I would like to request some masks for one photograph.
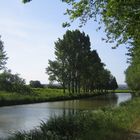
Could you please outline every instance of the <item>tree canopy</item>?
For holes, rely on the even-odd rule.
[[[134,90],[139,91],[140,91],[140,48],[139,46],[135,46],[131,51],[131,55],[130,64],[125,73],[126,75],[126,82],[127,82],[129,87]]]
[[[0,70],[1,70],[5,67],[6,61],[8,58],[6,55],[6,52],[4,51],[4,47],[3,43],[1,39],[1,36],[0,39]]]
[[[58,39],[55,43],[55,50],[56,60],[53,61],[49,60],[49,65],[46,69],[46,71],[49,76],[49,80],[52,81],[56,81],[62,85],[65,93],[65,89],[68,89],[69,93],[74,94],[79,93],[82,91],[81,90],[85,93],[91,92],[95,90],[101,91],[109,89],[117,89],[113,85],[111,81],[114,78],[109,71],[104,68],[104,64],[102,63],[100,58],[97,53],[96,50],[91,50],[90,45],[91,47],[89,36],[87,35],[83,32],[82,33],[78,30],[72,31],[69,30],[64,34],[63,39]],[[112,85],[114,87],[111,87],[111,83]]]
[[[26,3],[32,1],[30,0],[22,0],[23,3]]]
[[[24,93],[22,94],[29,93],[31,92],[30,88],[25,85],[25,80],[20,77],[19,78],[19,74],[13,74],[12,75],[11,70],[4,70],[4,72],[0,74],[0,90],[11,92]]]
[[[136,40],[138,41],[139,40],[140,32],[140,1],[138,0],[133,0],[129,1],[121,0],[118,1],[114,0],[107,0],[109,1],[103,0],[78,0],[80,1],[72,0],[62,0],[62,1],[67,3],[72,6],[71,7],[71,8],[66,10],[66,15],[67,13],[70,17],[71,22],[72,21],[78,18],[80,19],[81,23],[81,25],[84,25],[88,20],[93,19],[96,21],[99,21],[99,23],[104,23],[105,25],[105,31],[107,34],[107,41],[112,42],[117,41],[117,46],[120,44],[129,42],[131,43]]]
[[[35,81],[31,80],[29,85],[31,86],[29,87],[36,88],[43,88],[43,86],[40,81],[36,80]]]
[[[70,18],[70,22],[74,21],[76,19],[80,19],[80,25],[85,25],[88,20],[92,19],[96,21],[97,21],[98,19],[99,23],[104,23],[105,25],[105,32],[107,33],[107,37],[106,41],[112,42],[117,41],[117,46],[120,44],[130,42],[128,43],[132,43],[137,40],[138,42],[140,39],[139,40],[140,32],[140,1],[138,0],[133,0],[129,1],[121,0],[118,1],[114,0],[107,0],[109,1],[103,0],[62,0],[60,1],[65,2],[71,7],[68,9],[66,9],[66,14],[68,14]],[[69,26],[70,24],[66,22],[63,26]],[[24,3],[32,1],[30,0],[23,0]]]

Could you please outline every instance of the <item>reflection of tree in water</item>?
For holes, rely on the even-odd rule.
[[[69,116],[74,115],[78,113],[79,113],[80,110],[76,108],[73,106],[74,107],[65,108],[64,106],[62,113],[63,116]],[[74,100],[70,103],[74,102],[73,103],[75,102]],[[64,104],[65,104],[65,103],[64,102]]]
[[[104,103],[108,103],[106,104],[111,105],[113,106],[117,104],[118,96],[114,93],[110,93],[112,94],[107,94],[100,96],[98,96],[94,97],[93,101],[95,101],[95,100],[100,102],[101,103],[102,101],[102,105]]]
[[[76,100],[67,101],[63,103],[63,109],[62,109],[63,111],[62,112],[63,116],[72,115],[78,114],[78,113],[82,111],[87,111],[85,110],[89,111],[96,110],[94,109],[101,108],[107,106],[113,106],[117,105],[118,96],[115,94],[105,94],[107,95],[98,96],[91,98]]]
[[[98,96],[91,98],[81,99],[77,100],[65,101],[61,104],[62,106],[63,112],[66,113],[70,112],[70,113],[74,114],[76,112],[82,110],[80,111],[89,110],[94,110],[102,107],[109,106],[113,106],[117,105],[118,96],[115,94],[109,94],[105,95]]]

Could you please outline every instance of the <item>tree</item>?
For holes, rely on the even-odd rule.
[[[118,85],[115,77],[111,76],[110,82],[109,85],[111,90],[114,90],[118,88]]]
[[[31,86],[29,87],[36,88],[43,88],[43,85],[39,82],[41,81],[36,80],[36,81],[31,80],[29,85]]]
[[[136,0],[129,1],[119,0],[121,1],[111,0],[107,0],[109,1],[103,0],[78,0],[80,1],[72,0],[62,0],[62,1],[67,3],[72,6],[71,7],[71,8],[66,10],[66,15],[67,13],[70,17],[70,20],[73,21],[78,18],[80,19],[81,23],[81,25],[83,25],[90,19],[94,19],[96,22],[98,18],[99,23],[102,23],[102,21],[105,25],[105,31],[107,34],[107,41],[111,42],[115,42],[113,41],[117,40],[117,46],[120,44],[128,42],[134,42],[136,39],[137,41],[139,40],[140,32],[140,10],[139,5],[140,7],[140,1]],[[69,23],[67,23],[63,25],[69,25]]]
[[[19,74],[13,74],[12,75],[11,70],[5,70],[4,72],[0,74],[0,90],[2,90],[12,92],[25,93],[29,93],[31,92],[30,88],[25,85],[25,80],[19,77]]]
[[[78,30],[72,31],[68,31],[64,34],[62,39],[59,38],[57,42],[55,42],[55,50],[56,60],[53,61],[49,60],[49,65],[46,69],[46,71],[49,76],[49,80],[52,81],[56,81],[61,84],[63,88],[65,94],[65,89],[68,89],[69,93],[73,95],[81,92],[81,90],[85,93],[90,93],[94,91],[95,89],[98,90],[109,89],[109,84],[111,75],[109,71],[103,68],[106,66],[102,63],[100,58],[98,54],[95,50],[91,50],[90,47],[90,40],[88,35],[85,35],[84,31],[82,33]]]
[[[66,2],[71,7],[70,9],[66,9],[66,15],[67,13],[70,17],[70,20],[73,21],[78,18],[81,22],[81,25],[84,25],[88,20],[93,19],[96,21],[100,18],[99,23],[105,22],[106,27],[105,31],[107,32],[108,41],[112,41],[116,40],[118,41],[118,45],[122,43],[124,43],[128,41],[132,41],[129,39],[138,40],[139,40],[140,32],[140,10],[139,5],[140,7],[140,1],[138,0],[133,0],[129,1],[121,0],[118,1],[114,0],[78,0],[80,1],[72,0],[61,0],[62,2]],[[23,0],[24,3],[32,1],[30,0]],[[69,25],[71,24],[67,23],[63,25]]]
[[[111,43],[117,41],[115,48],[121,44],[128,43],[133,47],[128,47],[128,53],[130,57],[130,65],[126,71],[126,81],[129,86],[133,89],[138,90],[140,90],[139,86],[138,81],[140,81],[140,73],[139,75],[140,67],[139,63],[140,57],[140,1],[138,0],[126,1],[122,0],[116,1],[118,0],[107,0],[109,1],[104,0],[98,1],[100,0],[82,0],[78,1],[74,0],[62,0],[72,6],[72,8],[66,10],[66,15],[67,13],[70,17],[71,22],[72,21],[80,17],[81,25],[83,25],[90,19],[98,20],[100,24],[103,23],[105,24],[105,31],[107,36],[106,41]],[[71,24],[67,23],[63,25],[65,26],[69,26]]]
[[[140,43],[134,44],[136,46],[132,48],[131,49],[129,63],[130,64],[125,73],[126,77],[126,81],[129,87],[130,88],[138,92],[139,90],[140,92],[140,46],[139,48],[140,44]]]
[[[4,51],[4,47],[3,43],[1,39],[1,36],[0,39],[0,70],[2,70],[5,66],[7,58],[8,59],[6,55],[6,52]]]
[[[139,91],[140,91],[140,54],[139,56],[140,52],[140,48],[138,46],[132,49],[132,54],[129,67],[127,69],[125,73],[126,77],[126,81],[129,87],[134,90]]]
[[[53,61],[49,60],[48,65],[50,65],[46,68],[46,72],[49,76],[49,79],[51,83],[55,81],[56,81],[62,85],[63,87],[63,91],[65,94],[65,83],[66,79],[65,81],[66,77],[66,71],[64,74],[64,68],[65,70],[64,66],[64,62],[58,61]],[[63,63],[63,65],[61,64]]]
[[[79,31],[80,30],[70,31],[68,30],[64,36],[63,35],[63,39],[58,39],[57,43],[56,41],[55,44],[55,50],[56,60],[54,61],[49,61],[49,65],[47,69],[46,70],[49,75],[49,79],[54,80],[61,83],[64,89],[65,89],[67,85],[68,88],[70,93],[78,92],[79,89],[80,91],[80,80],[81,76],[80,73],[81,73],[84,61],[86,61],[87,57],[86,56],[87,54],[90,50],[90,46],[89,37]],[[65,93],[65,90],[64,91]]]
[[[26,3],[31,1],[33,0],[22,0],[23,3]]]
[[[87,88],[86,86],[86,89],[90,90],[91,93],[94,89],[98,89],[99,85],[99,83],[100,79],[99,81],[100,73],[103,69],[104,71],[104,64],[102,63],[100,58],[96,50],[93,50],[89,52],[87,61],[86,62],[85,67],[86,65],[84,75],[84,81],[87,81],[86,85],[90,87]]]

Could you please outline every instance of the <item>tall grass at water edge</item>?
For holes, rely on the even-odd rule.
[[[129,102],[124,103],[119,107],[113,108],[109,108],[111,107],[99,109],[95,111],[83,111],[78,113],[72,114],[68,114],[60,116],[56,116],[51,118],[46,122],[42,122],[39,127],[29,132],[18,132],[12,137],[7,140],[11,140],[42,140],[127,140],[128,136],[132,129],[135,121],[140,115],[140,97],[138,97]]]

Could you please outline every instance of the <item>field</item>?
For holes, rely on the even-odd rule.
[[[59,98],[63,98],[62,99],[67,96],[66,94],[65,97],[63,93],[62,90],[50,89],[32,89],[33,91],[32,93],[28,94],[14,93],[2,91],[0,91],[0,106],[11,105],[24,104],[31,103],[42,102],[46,101],[59,100]]]
[[[42,88],[34,88],[33,90],[32,88],[32,93],[28,94],[14,93],[2,91],[0,91],[0,106],[16,105],[21,104],[36,103],[49,101],[53,101],[64,100],[80,98],[84,98],[98,95],[97,93],[89,94],[82,94],[70,95],[67,93],[64,94],[62,89],[58,89]],[[131,91],[127,90],[117,90],[114,92],[123,93],[127,93]],[[110,94],[113,91],[109,91]]]

